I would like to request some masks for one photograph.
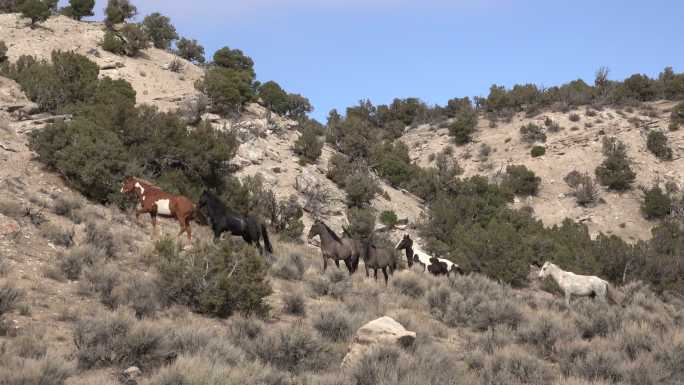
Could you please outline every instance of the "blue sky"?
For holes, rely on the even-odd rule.
[[[205,47],[209,56],[222,45],[241,49],[254,59],[259,81],[275,80],[290,92],[300,93],[309,98],[316,109],[312,116],[324,122],[329,109],[336,108],[343,113],[345,107],[367,98],[377,104],[388,103],[395,97],[418,97],[431,104],[443,104],[451,97],[486,95],[492,82],[509,86],[519,82],[550,86],[581,78],[591,82],[599,66],[609,66],[611,79],[620,79],[637,72],[655,76],[666,66],[673,66],[676,72],[684,72],[684,2],[680,0],[623,1],[611,0],[481,0],[275,0],[225,1],[133,0],[140,12],[138,19],[156,10],[171,17],[180,34],[198,39]],[[97,0],[99,15],[107,0]]]

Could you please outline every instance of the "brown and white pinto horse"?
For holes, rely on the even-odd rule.
[[[157,223],[156,219],[157,215],[167,217],[176,218],[181,226],[181,230],[178,235],[179,236],[185,232],[190,242],[192,238],[190,223],[194,216],[196,208],[190,199],[184,196],[171,194],[161,190],[160,188],[142,179],[133,177],[128,177],[124,182],[121,192],[125,194],[135,193],[138,199],[139,205],[136,210],[136,222],[139,222],[139,214],[149,213],[152,219],[154,234],[157,235]]]

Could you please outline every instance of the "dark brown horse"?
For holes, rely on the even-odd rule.
[[[190,222],[194,217],[196,209],[195,206],[190,199],[184,196],[171,194],[164,191],[158,187],[142,179],[133,177],[128,177],[124,182],[120,192],[127,194],[135,193],[140,204],[136,210],[136,222],[139,222],[139,218],[140,214],[149,213],[152,219],[153,229],[155,236],[157,233],[157,216],[174,218],[179,222],[181,229],[178,236],[186,233],[189,241],[192,241],[192,234],[190,226]]]

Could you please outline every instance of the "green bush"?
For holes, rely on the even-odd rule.
[[[176,54],[182,58],[191,62],[200,63],[205,63],[204,51],[204,47],[199,44],[196,39],[189,39],[182,37],[176,43]]]
[[[548,385],[552,384],[557,375],[550,365],[520,348],[514,347],[510,347],[498,351],[488,358],[484,367],[481,372],[482,385],[513,384],[525,384]]]
[[[520,132],[521,140],[526,143],[546,142],[546,135],[543,128],[532,123],[528,123],[530,124],[525,125],[520,128]]]
[[[672,110],[670,118],[670,123],[669,127],[670,131],[677,131],[684,122],[684,102],[681,102],[675,106]]]
[[[539,157],[545,155],[546,151],[546,148],[543,146],[534,146],[531,150],[531,156],[534,157]]]
[[[419,278],[415,275],[411,274],[403,274],[395,277],[392,281],[392,285],[400,291],[403,294],[411,297],[417,299],[421,299],[424,295],[426,290],[423,284]]]
[[[254,95],[254,91],[252,86],[253,78],[253,74],[247,71],[244,71],[221,67],[217,67],[208,70],[202,80],[197,83],[196,87],[210,99],[212,109],[216,112],[222,114],[231,114],[238,113],[243,105],[253,99]]]
[[[305,266],[302,257],[298,254],[291,254],[287,257],[282,257],[278,259],[272,269],[272,274],[276,277],[287,280],[302,280],[305,270]]]
[[[6,76],[18,82],[29,99],[37,103],[42,111],[57,113],[61,112],[69,107],[88,101],[92,98],[97,82],[99,66],[84,56],[72,52],[52,51],[52,63],[45,61],[39,61],[30,56],[22,56],[13,64],[6,68]]]
[[[318,313],[314,318],[312,323],[314,328],[325,338],[337,342],[346,340],[351,337],[353,331],[350,319],[347,315],[336,310],[325,310]]]
[[[456,119],[449,127],[449,132],[456,144],[461,145],[468,143],[472,141],[472,136],[475,132],[478,120],[477,115],[472,109],[461,111],[457,116]]]
[[[47,2],[42,0],[23,0],[19,5],[18,9],[22,16],[31,20],[30,25],[33,29],[38,22],[43,22],[47,20],[51,14],[50,9]]]
[[[644,191],[644,199],[641,208],[642,212],[647,219],[660,219],[669,215],[672,209],[672,198],[657,185],[654,186]]]
[[[398,218],[396,213],[392,210],[387,210],[380,213],[379,219],[381,223],[389,228],[394,228],[398,222]]]
[[[275,218],[271,218],[271,224],[277,233],[280,234],[283,239],[293,242],[300,241],[304,229],[304,225],[302,221],[303,213],[303,209],[295,196],[290,196],[288,199],[278,203]]]
[[[362,167],[361,165],[355,164],[347,157],[341,154],[336,153],[332,155],[329,161],[328,169],[326,174],[327,178],[334,182],[338,187],[344,188],[347,178],[353,173],[356,168]]]
[[[105,9],[105,24],[111,28],[114,24],[118,24],[123,23],[128,19],[134,17],[137,13],[137,8],[131,4],[129,0],[109,0]]]
[[[95,16],[93,11],[95,4],[95,0],[69,0],[69,5],[62,9],[62,13],[67,16],[75,19],[80,21],[84,17]]]
[[[119,365],[123,367],[134,365],[149,370],[162,364],[170,358],[164,329],[150,324],[137,322],[126,314],[122,312],[90,317],[78,321],[73,327],[74,343],[77,349],[76,355],[80,369],[91,369]]]
[[[300,161],[304,163],[315,163],[321,155],[323,146],[323,141],[319,139],[319,131],[312,125],[306,125],[300,137],[295,141],[293,151],[300,157]]]
[[[306,114],[310,113],[314,109],[310,102],[307,98],[301,95],[297,94],[288,94],[288,100],[287,115],[292,118],[298,120],[305,118]]]
[[[571,113],[569,116],[569,120],[573,122],[577,122],[581,119],[579,115],[580,114],[575,113]]]
[[[319,371],[329,366],[332,360],[330,349],[326,343],[316,336],[312,329],[301,324],[294,324],[286,328],[259,338],[256,342],[255,352],[256,356],[264,362],[274,366],[279,369],[293,373],[298,373],[304,371]]]
[[[536,195],[538,191],[541,182],[541,178],[537,177],[533,172],[522,165],[511,165],[506,167],[506,173],[502,185],[504,186],[516,195],[527,196]]]
[[[633,99],[641,101],[647,101],[652,100],[656,97],[657,91],[655,82],[646,75],[639,74],[635,74],[624,80],[623,85],[625,89]]]
[[[420,169],[411,163],[408,147],[401,141],[386,141],[372,148],[372,160],[379,175],[387,180],[392,186],[399,187],[404,187],[410,184]]]
[[[647,146],[648,150],[654,154],[658,158],[662,160],[672,160],[673,154],[672,150],[668,144],[668,138],[663,132],[659,131],[653,131],[653,130],[648,133],[647,140]]]
[[[368,171],[359,169],[348,176],[345,180],[344,187],[347,197],[347,203],[348,207],[368,207],[377,194],[381,192],[377,182]]]
[[[595,180],[591,178],[588,173],[578,175],[577,180],[571,180],[573,189],[571,193],[575,198],[579,206],[588,206],[597,202],[599,197],[600,191]],[[571,178],[571,174],[567,174],[566,179]]]
[[[236,313],[264,315],[269,311],[265,298],[273,292],[267,279],[268,268],[253,247],[236,242],[224,242],[217,245],[203,245],[195,247],[185,255],[180,253],[171,240],[164,240],[156,244],[156,250],[159,258],[160,286],[168,301],[190,306],[195,311],[220,317],[226,317]]]
[[[274,112],[283,115],[287,113],[288,107],[288,94],[281,88],[279,84],[274,81],[268,81],[260,86],[258,94],[264,104],[265,107]]]
[[[13,284],[5,283],[0,287],[0,318],[6,314],[14,310],[18,303],[24,296],[24,292],[12,285]]]
[[[110,30],[107,30],[104,35],[103,39],[100,45],[104,50],[113,53],[117,55],[124,55],[126,52],[126,42],[116,33]]]
[[[43,129],[31,132],[30,146],[38,155],[39,160],[66,177],[71,186],[90,198],[102,202],[121,202],[120,183],[133,170],[143,170],[150,175],[155,175],[158,183],[168,191],[197,197],[205,187],[217,187],[224,186],[221,176],[225,170],[225,164],[235,154],[236,142],[232,134],[215,130],[209,125],[202,125],[189,132],[179,116],[173,113],[161,113],[151,107],[135,108],[135,92],[127,81],[105,78],[98,81],[89,105],[80,106],[76,117],[70,122],[58,122]],[[168,159],[161,164],[158,159]]]
[[[0,39],[0,64],[4,63],[8,58],[7,56],[8,48],[4,41],[1,41]]]
[[[127,56],[134,57],[138,56],[140,52],[148,47],[149,43],[149,37],[139,24],[126,24],[121,30],[121,35],[125,43],[124,46],[125,52]]]
[[[304,297],[301,293],[295,292],[287,292],[283,297],[283,311],[287,314],[299,316],[304,316],[306,313],[306,305]]]
[[[373,210],[368,208],[349,208],[346,214],[349,227],[346,229],[352,237],[359,239],[368,239],[375,230],[375,222],[376,218]]]
[[[175,28],[171,23],[170,18],[159,13],[155,12],[145,17],[142,24],[142,28],[153,44],[156,48],[165,50],[169,49],[170,45],[175,40],[179,38]]]
[[[632,184],[636,178],[636,174],[632,171],[629,160],[627,157],[627,149],[624,143],[613,137],[609,137],[603,139],[603,150],[605,158],[602,164],[598,166],[595,172],[600,183],[612,190],[621,191],[625,191],[631,189]]]
[[[253,60],[238,49],[232,49],[228,47],[223,47],[215,52],[213,58],[214,64],[220,67],[250,73],[254,78],[254,72],[253,68],[254,64]]]

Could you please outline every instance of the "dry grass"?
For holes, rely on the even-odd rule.
[[[60,358],[48,356],[40,359],[28,359],[6,354],[0,355],[0,380],[3,385],[27,385],[31,384],[48,385],[63,385],[68,378],[74,373],[73,366]]]
[[[53,223],[46,223],[40,226],[40,231],[44,238],[53,243],[54,245],[68,248],[74,245],[74,238],[75,232],[73,228],[65,228]]]
[[[81,223],[83,219],[79,211],[83,205],[82,201],[77,197],[70,195],[63,195],[56,198],[53,203],[52,208],[54,213],[60,216],[63,216],[68,218],[72,221],[77,224]]]
[[[530,291],[518,292],[478,275],[445,278],[409,271],[395,272],[389,287],[366,278],[362,270],[350,278],[346,271],[331,267],[325,275],[321,275],[318,255],[304,246],[281,245],[287,256],[274,262],[269,273],[276,293],[268,300],[283,307],[262,320],[234,315],[225,322],[192,314],[185,307],[168,307],[161,298],[154,263],[144,272],[120,258],[113,260],[94,242],[69,249],[52,264],[71,279],[79,279],[78,292],[98,299],[93,312],[66,305],[54,310],[56,321],[71,323],[76,348],[75,356],[83,378],[94,378],[103,370],[119,370],[132,364],[143,368],[144,377],[140,384],[295,384],[466,384],[658,384],[665,383],[684,374],[684,335],[679,331],[684,320],[681,303],[673,299],[666,303],[644,285],[635,284],[625,288],[625,308],[580,298],[567,309],[562,301]],[[418,335],[411,349],[381,348],[372,352],[355,367],[343,371],[338,368],[355,331],[364,323],[387,314]],[[54,337],[28,328],[10,343],[8,352],[33,365],[53,358],[50,347]],[[91,229],[94,239],[118,239],[116,233],[95,225]],[[66,371],[67,375],[73,373],[72,366],[61,361]],[[18,312],[16,299],[8,313]]]
[[[20,203],[15,200],[8,197],[0,198],[0,214],[4,215],[11,218],[17,219],[23,217],[25,213],[25,209]]]
[[[1,317],[10,312],[13,311],[19,302],[24,296],[24,292],[11,283],[4,283],[0,288],[0,317]]]

